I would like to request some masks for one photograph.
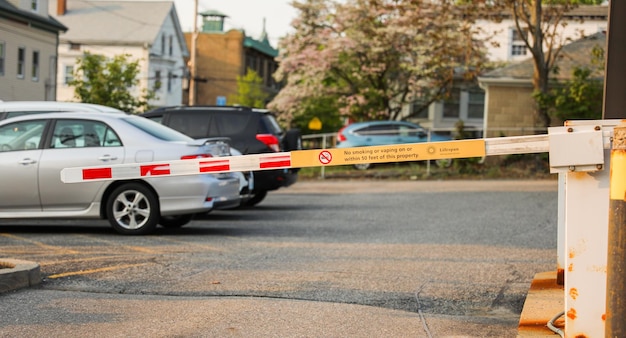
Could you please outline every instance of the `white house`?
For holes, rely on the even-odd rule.
[[[531,56],[527,49],[516,28],[514,20],[511,15],[503,12],[502,21],[498,22],[493,20],[477,20],[476,25],[482,28],[485,33],[477,38],[482,40],[488,35],[493,34],[493,38],[488,46],[488,57],[490,61],[521,61]],[[564,44],[577,40],[583,37],[592,35],[596,33],[606,31],[608,23],[608,5],[601,5],[597,6],[579,6],[564,14],[562,24],[559,28],[559,33]]]
[[[450,99],[433,104],[427,109],[418,113],[417,118],[411,118],[426,127],[436,129],[453,130],[456,123],[461,119],[466,126],[479,131],[483,130],[484,124],[485,91],[477,86],[469,86],[454,89]],[[483,40],[488,33],[493,37],[490,43],[486,44],[487,54],[490,61],[512,64],[526,60],[532,57],[519,37],[512,17],[504,13],[501,21],[483,19],[476,22],[486,34],[476,38]],[[584,37],[593,35],[599,32],[606,31],[608,23],[608,5],[598,6],[580,6],[565,14],[563,20],[564,26],[559,26],[559,33],[562,37],[564,44]],[[406,106],[407,113],[413,111],[414,107]]]
[[[58,82],[57,101],[74,101],[74,88],[67,85],[72,76],[78,58],[86,52],[111,57],[122,54],[129,54],[131,60],[138,60],[140,65],[140,85],[133,90],[138,97],[144,89],[153,88],[157,82],[161,84],[157,92],[157,98],[149,103],[153,106],[175,105],[182,104],[184,74],[186,70],[185,59],[189,54],[173,1],[124,1],[48,0],[52,16],[69,28],[67,33],[61,35],[58,51]]]
[[[17,100],[54,100],[56,96],[57,54],[58,34],[68,29],[63,25],[48,15],[48,0],[0,0],[0,100],[8,101]]]

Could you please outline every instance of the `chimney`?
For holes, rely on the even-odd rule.
[[[67,8],[67,0],[57,0],[57,16],[61,16],[66,14]]]

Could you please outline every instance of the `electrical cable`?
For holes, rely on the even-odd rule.
[[[564,337],[564,332],[560,329],[554,326],[554,322],[559,318],[565,314],[565,311],[562,311],[555,316],[549,321],[548,321],[547,325],[549,329],[558,334],[562,337]]]

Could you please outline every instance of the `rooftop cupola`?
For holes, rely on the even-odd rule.
[[[202,16],[203,20],[202,28],[202,32],[223,32],[224,28],[224,22],[226,17],[228,16],[218,11],[214,10],[209,10],[198,14]]]

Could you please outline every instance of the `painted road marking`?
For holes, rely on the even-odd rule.
[[[142,263],[138,264],[131,264],[114,266],[95,269],[92,269],[76,271],[61,273],[47,276],[46,278],[50,279],[54,279],[59,278],[71,276],[91,274],[101,272],[111,271],[116,270],[129,268],[147,265],[152,263]]]

